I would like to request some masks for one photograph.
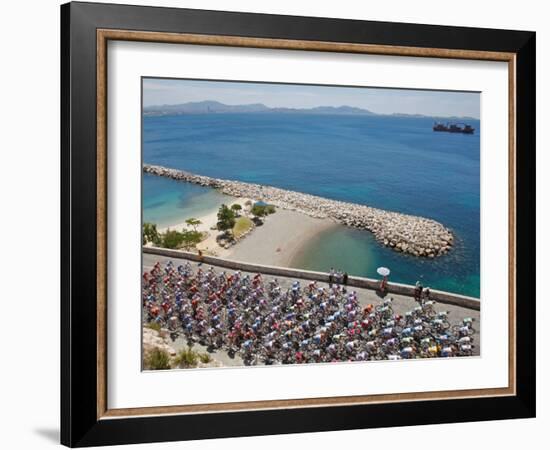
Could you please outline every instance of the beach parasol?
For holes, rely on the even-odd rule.
[[[390,275],[390,270],[386,267],[380,267],[377,269],[377,273],[380,275],[385,277]]]

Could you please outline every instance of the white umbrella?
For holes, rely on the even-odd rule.
[[[390,270],[386,267],[380,267],[377,269],[377,273],[380,275],[385,277],[390,275]]]

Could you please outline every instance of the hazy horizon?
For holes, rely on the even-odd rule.
[[[461,117],[466,116],[480,119],[480,97],[478,92],[439,91],[390,88],[352,87],[228,81],[147,78],[143,78],[143,107],[173,105],[195,102],[215,101],[228,105],[244,105],[261,103],[270,108],[288,108],[305,109],[319,107],[337,107],[346,106],[365,109],[377,114],[418,114],[437,117]]]

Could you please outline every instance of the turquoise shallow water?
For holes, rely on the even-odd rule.
[[[361,204],[432,218],[451,228],[455,236],[457,245],[450,254],[431,260],[409,257],[379,246],[369,232],[337,227],[309,243],[294,261],[295,266],[318,270],[328,270],[332,266],[356,275],[374,277],[378,266],[388,266],[392,271],[391,280],[410,284],[421,278],[430,287],[479,297],[480,162],[479,121],[471,121],[477,132],[473,135],[434,133],[431,127],[434,120],[426,118],[367,116],[291,115],[290,114],[221,114],[145,117],[143,123],[143,159],[144,163],[159,164],[210,176],[270,185]],[[223,201],[214,190],[144,175],[143,204],[144,219],[164,225],[180,221],[182,216],[200,215]]]
[[[457,292],[466,295],[479,296],[479,276],[474,274],[467,278],[457,277],[454,267],[459,264],[463,258],[463,243],[459,243],[452,253],[434,261],[401,254],[379,245],[370,232],[363,231],[342,226],[338,226],[333,229],[322,233],[309,241],[303,250],[299,252],[291,263],[291,267],[302,268],[318,271],[328,271],[331,267],[340,268],[351,274],[373,278],[380,278],[375,270],[382,265],[389,267],[392,271],[390,279],[407,284],[413,284],[418,280],[422,281],[423,285],[452,292]]]
[[[143,173],[143,209],[143,221],[157,224],[159,228],[167,227],[176,224],[181,223],[187,219],[193,217],[197,218],[208,213],[223,203],[227,203],[230,197],[224,195],[215,190],[197,185],[179,182],[166,178],[159,177]]]

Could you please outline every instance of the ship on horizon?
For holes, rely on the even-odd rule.
[[[447,123],[435,122],[433,126],[433,131],[440,132],[460,133],[467,134],[473,134],[475,130],[472,126],[464,123]]]

